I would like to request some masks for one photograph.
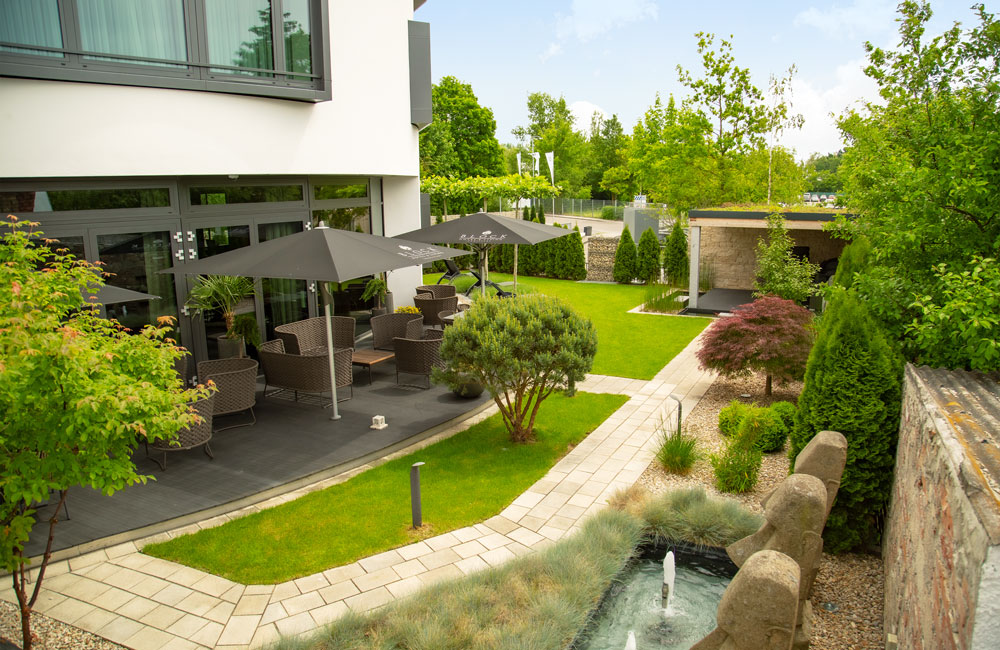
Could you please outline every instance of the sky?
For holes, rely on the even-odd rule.
[[[704,31],[732,41],[736,64],[749,70],[756,87],[766,90],[770,76],[783,76],[793,63],[797,69],[792,86],[792,110],[806,118],[802,130],[786,131],[779,140],[799,158],[838,151],[843,145],[833,117],[863,100],[877,100],[877,86],[864,75],[866,41],[883,48],[893,48],[899,39],[894,0],[486,0],[428,0],[413,17],[431,24],[432,75],[435,82],[449,74],[471,85],[481,105],[493,109],[500,143],[515,144],[512,128],[527,125],[527,96],[537,91],[564,97],[574,112],[576,128],[586,131],[594,110],[619,117],[627,134],[659,95],[665,100],[672,93],[679,101],[688,91],[678,80],[678,64],[699,77],[702,69],[694,33]],[[927,33],[938,34],[957,21],[970,28],[976,23],[970,0],[931,0],[934,15]],[[986,0],[987,11],[1000,10],[1000,0]]]

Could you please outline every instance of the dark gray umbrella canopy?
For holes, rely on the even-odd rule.
[[[342,230],[319,227],[187,263],[160,271],[160,273],[225,275],[299,279],[340,282],[395,269],[418,265],[463,255],[465,251],[394,238],[389,238]]]
[[[108,305],[141,300],[156,299],[160,299],[160,296],[140,292],[110,285],[102,285],[97,291],[81,290],[85,302],[89,304],[99,304]]]
[[[569,230],[489,213],[480,212],[474,214],[399,235],[400,239],[432,243],[457,243],[468,244],[477,249],[503,244],[516,244],[529,245],[571,234]]]

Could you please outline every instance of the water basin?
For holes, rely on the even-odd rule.
[[[674,594],[670,610],[664,610],[661,605],[661,588],[663,581],[663,557],[665,550],[658,553],[645,554],[634,562],[611,587],[588,630],[574,646],[575,650],[621,650],[625,647],[630,631],[634,632],[637,650],[687,650],[715,627],[716,610],[722,594],[737,569],[730,561],[677,552]]]

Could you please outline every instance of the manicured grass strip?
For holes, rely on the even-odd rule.
[[[571,399],[555,393],[541,405],[536,423],[537,443],[513,446],[498,414],[450,438],[360,474],[346,482],[305,496],[289,503],[212,528],[143,548],[145,553],[191,566],[246,584],[276,583],[339,566],[416,540],[408,529],[411,523],[409,473],[412,462],[426,462],[421,469],[424,523],[431,525],[424,537],[477,523],[495,515],[544,474],[575,445],[628,400],[624,396],[580,393]]]
[[[580,532],[541,552],[520,557],[496,569],[478,572],[464,578],[443,582],[423,590],[417,595],[365,615],[349,614],[330,625],[326,630],[304,639],[284,639],[276,647],[287,650],[384,650],[404,648],[433,648],[439,650],[494,650],[520,648],[536,650],[561,650],[583,628],[592,609],[613,579],[618,575],[640,541],[642,525],[637,518],[623,512],[605,510],[587,519]]]
[[[638,285],[623,285],[584,283],[562,280],[518,276],[518,293],[534,291],[561,298],[573,306],[579,313],[592,321],[598,333],[598,348],[591,373],[648,380],[652,378],[697,335],[712,321],[708,318],[626,313],[644,302],[646,287]],[[491,273],[490,277],[495,283],[512,281],[512,275]],[[441,274],[429,274],[424,276],[425,284],[435,284]]]

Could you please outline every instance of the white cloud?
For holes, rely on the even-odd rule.
[[[593,114],[597,111],[603,118],[607,118],[609,115],[604,109],[597,105],[590,102],[581,100],[570,103],[568,107],[574,118],[574,122],[575,130],[582,131],[588,138]]]
[[[569,40],[576,40],[586,42],[605,33],[638,21],[647,20],[657,21],[658,15],[658,6],[653,0],[616,0],[612,3],[605,0],[572,0],[570,14],[556,13],[556,42],[552,43],[541,56],[542,61],[562,52],[561,44]]]
[[[848,5],[835,4],[828,9],[820,9],[812,6],[796,15],[794,22],[794,26],[805,26],[817,28],[830,37],[837,37],[855,41],[858,37],[895,30],[894,20],[896,11],[897,0],[852,0]]]
[[[551,43],[547,49],[539,57],[542,62],[544,62],[548,59],[562,52],[562,48],[560,44],[556,43]]]
[[[792,112],[804,115],[805,121],[803,129],[785,131],[781,138],[781,144],[795,151],[797,159],[804,160],[811,154],[816,152],[823,154],[835,152],[844,146],[834,118],[850,107],[857,107],[861,101],[878,102],[878,86],[862,72],[866,62],[862,57],[839,66],[826,88],[815,80],[808,81],[798,78],[793,81],[791,102]]]

